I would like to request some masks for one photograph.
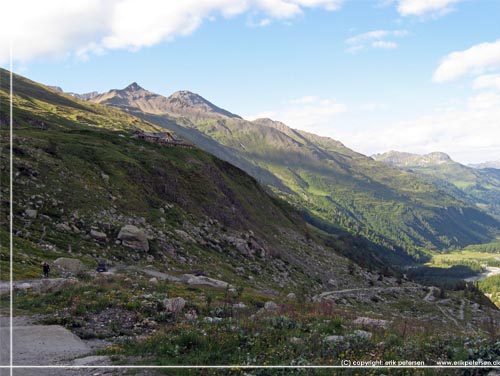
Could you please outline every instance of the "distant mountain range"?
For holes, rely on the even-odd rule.
[[[299,209],[311,224],[330,233],[340,233],[347,231],[389,248],[397,255],[408,255],[421,260],[424,250],[438,250],[486,241],[492,238],[500,226],[498,221],[484,211],[496,204],[464,199],[464,194],[449,189],[445,190],[434,182],[403,170],[392,167],[349,149],[339,141],[293,129],[280,122],[269,119],[246,120],[211,103],[197,94],[182,90],[166,97],[148,91],[134,83],[122,90],[117,89],[92,97],[90,101],[122,109],[153,124],[169,129],[203,149],[238,166],[259,180],[277,194]],[[418,162],[423,166],[448,163],[449,157],[441,153],[435,153]]]
[[[474,168],[466,166],[452,160],[448,155],[438,152],[422,155],[393,151],[382,154],[378,154],[371,156],[376,160],[381,161],[395,167],[402,168],[410,172],[417,174],[449,194],[459,198],[469,204],[480,208],[500,219],[500,170],[492,168]]]
[[[451,162],[451,158],[447,154],[440,152],[433,152],[428,154],[422,155],[409,153],[405,152],[392,151],[382,154],[376,154],[371,156],[376,160],[379,160],[396,167],[420,167],[437,166]]]
[[[473,164],[468,164],[469,167],[480,169],[491,168],[496,169],[500,169],[500,158],[499,160],[493,161],[489,161],[481,163]]]
[[[145,113],[158,114],[163,114],[168,113],[182,116],[187,115],[191,117],[213,117],[224,116],[232,118],[240,118],[240,117],[216,106],[202,97],[194,93],[187,91],[177,91],[167,98],[144,89],[134,82],[122,90],[114,89],[102,94],[90,93],[80,95],[74,94],[77,98],[84,100],[90,100],[94,102],[107,105],[118,106],[122,108],[128,108],[139,109]]]

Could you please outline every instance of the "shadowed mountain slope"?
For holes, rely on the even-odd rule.
[[[135,94],[131,91],[125,105],[116,103],[112,105],[129,109],[137,116],[168,129],[173,129],[200,147],[239,166],[267,185],[278,195],[302,210],[309,222],[330,233],[347,230],[398,252],[404,251],[418,259],[422,256],[421,251],[427,249],[437,250],[490,240],[499,228],[498,221],[472,205],[442,190],[426,180],[400,169],[394,168],[351,150],[335,140],[292,129],[282,123],[267,118],[250,121],[220,113],[215,117],[212,110],[203,111],[200,107],[177,107],[171,111],[164,107],[165,113],[147,110],[147,105],[134,102]],[[170,103],[172,97],[162,99],[163,103]],[[142,95],[142,89],[137,89],[138,95]],[[161,100],[155,95],[154,103]]]

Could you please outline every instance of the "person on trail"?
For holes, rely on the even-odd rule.
[[[47,278],[49,277],[50,267],[50,265],[46,262],[42,262],[42,266],[44,277]]]

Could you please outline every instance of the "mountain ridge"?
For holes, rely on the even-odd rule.
[[[442,164],[443,163],[452,162],[451,158],[448,154],[441,152],[437,151],[422,155],[413,153],[394,151],[394,150],[386,153],[376,154],[370,156],[376,160],[378,160],[399,167],[405,166],[406,167],[422,167]]]
[[[219,107],[197,94],[186,90],[177,91],[167,97],[151,92],[143,88],[135,82],[133,82],[123,89],[113,89],[101,94],[96,95],[86,99],[101,104],[126,108],[135,107],[146,113],[155,114],[169,114],[172,116],[178,116],[182,114],[186,111],[190,111],[191,116],[202,113],[206,116],[217,118],[220,117],[241,118],[241,117]]]
[[[473,206],[479,207],[497,218],[500,218],[500,170],[496,169],[476,169],[459,163],[453,160],[444,153],[433,153],[422,155],[393,151],[372,156],[376,159],[395,167],[404,169],[410,172],[423,177],[433,184],[441,188],[443,191],[456,196]]]
[[[473,168],[480,169],[491,168],[496,169],[500,169],[500,158],[499,160],[483,162],[482,163],[468,164],[468,166]]]
[[[401,248],[418,259],[423,249],[441,249],[486,241],[492,238],[499,225],[497,221],[472,205],[466,203],[449,191],[443,191],[416,175],[393,168],[348,148],[338,141],[291,128],[281,122],[270,119],[245,120],[238,117],[218,116],[214,117],[212,113],[177,107],[175,113],[147,113],[146,105],[129,100],[125,105],[116,104],[137,116],[168,129],[175,129],[191,142],[202,148],[206,148],[208,138],[212,141],[212,152],[222,158],[229,153],[246,163],[238,165],[265,184],[278,195],[299,208],[306,210],[310,222],[329,231],[346,230],[396,250]],[[428,157],[444,165],[450,162],[449,156],[437,153]],[[266,171],[267,177],[263,177],[262,171]],[[155,101],[161,96],[155,95]]]

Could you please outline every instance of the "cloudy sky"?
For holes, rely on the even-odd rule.
[[[392,150],[421,153],[444,151],[463,164],[500,159],[500,1],[488,0],[196,0],[171,1],[151,0],[63,0],[37,1],[17,0],[6,3],[0,25],[0,66],[9,68],[10,44],[12,48],[13,70],[34,80],[75,92],[105,91],[114,88],[122,88],[135,81],[145,88],[164,95],[183,89],[194,91],[220,106],[249,119],[265,116],[280,120],[293,127],[338,139],[348,146],[367,155]]]

